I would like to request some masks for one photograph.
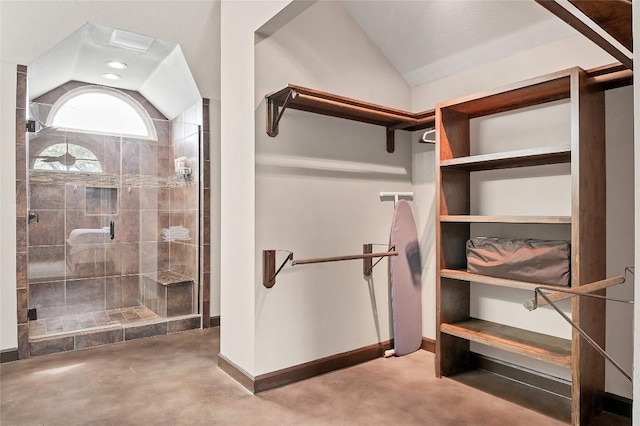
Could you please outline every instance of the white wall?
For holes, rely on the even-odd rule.
[[[251,375],[255,375],[255,277],[254,270],[255,256],[255,171],[254,32],[290,2],[286,1],[262,2],[258,1],[238,2],[225,2],[221,6],[221,144],[220,148],[221,168],[221,191],[220,204],[221,230],[220,234],[221,256],[221,318],[225,325],[221,329],[220,354]]]
[[[356,261],[287,267],[278,275],[276,285],[270,290],[262,286],[261,250],[274,248],[294,251],[294,258],[318,257],[360,253],[363,243],[384,243],[388,241],[394,202],[380,201],[379,191],[409,191],[411,187],[411,159],[410,134],[398,131],[395,154],[386,153],[385,128],[287,109],[282,119],[279,135],[274,138],[267,137],[263,124],[266,120],[265,94],[284,88],[289,83],[389,106],[408,109],[410,102],[410,88],[338,2],[318,2],[256,47],[256,230],[256,261],[255,265],[256,297],[256,373],[262,374],[390,339],[387,261],[383,261],[375,269],[371,283],[362,276],[362,261]],[[287,254],[279,253],[278,265]]]
[[[126,1],[117,3],[85,1],[4,1],[0,3],[0,60],[2,61],[0,111],[2,118],[2,138],[0,145],[4,153],[0,160],[2,175],[0,182],[0,202],[4,206],[15,205],[15,155],[14,151],[15,133],[11,129],[15,120],[15,68],[17,64],[28,65],[87,21],[135,32],[180,44],[202,97],[212,99],[212,107],[220,97],[220,1]],[[2,255],[2,280],[0,286],[2,301],[0,316],[0,350],[17,347],[15,300],[15,230],[7,230],[8,226],[3,226],[0,247]],[[211,142],[212,162],[219,145],[219,129],[214,128],[219,122],[216,108],[211,107]],[[219,315],[214,298],[219,292],[219,276],[212,268],[211,291],[212,295],[211,316]],[[2,223],[15,223],[15,209],[3,210]],[[219,205],[215,186],[212,186],[212,216]],[[212,172],[219,168],[219,163],[212,163]],[[215,237],[212,233],[212,248],[216,245]]]
[[[0,202],[4,206],[0,210],[0,223],[4,224],[0,229],[0,350],[17,348],[16,288],[16,228],[12,224],[16,224],[15,179],[15,135],[16,125],[15,121],[16,95],[16,68],[14,64],[4,61],[0,61],[0,145],[3,151],[3,155],[0,159]]]
[[[616,61],[581,35],[542,46],[414,88],[413,93],[413,111],[433,108],[437,102],[455,98],[574,66],[589,68]],[[607,276],[622,274],[625,266],[630,265],[633,251],[633,236],[628,232],[633,224],[631,169],[631,121],[632,107],[629,87],[608,92],[606,97],[607,115],[608,220],[607,225]],[[570,177],[567,165],[552,165],[529,170],[521,169],[475,173],[472,184],[478,196],[472,198],[472,209],[479,214],[533,214],[570,215]],[[507,113],[472,121],[472,138],[482,152],[538,146],[567,144],[569,133],[568,121],[570,112],[567,102],[557,102],[550,107],[529,109],[527,113],[518,115]],[[498,322],[531,329],[561,337],[570,337],[570,326],[548,308],[529,313],[520,304],[531,295],[521,291],[500,289],[475,284],[472,288],[472,315]],[[433,247],[435,176],[433,168],[435,151],[432,146],[414,146],[413,174],[420,231],[424,238],[420,246]],[[621,364],[631,371],[632,346],[630,345],[632,314],[628,306],[609,306],[607,347]],[[567,226],[528,227],[526,231],[515,225],[501,226],[473,225],[473,235],[522,236],[522,232],[544,239],[570,239],[570,233]],[[423,286],[423,334],[428,337],[435,337],[435,253],[424,261]],[[569,371],[479,345],[472,345],[474,351],[543,371],[570,380]],[[630,384],[607,366],[606,391],[630,397]],[[633,284],[628,283],[619,289],[610,290],[609,294],[631,297]]]

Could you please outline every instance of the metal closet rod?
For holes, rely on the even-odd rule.
[[[289,260],[292,266],[319,263],[333,262],[351,260],[363,260],[363,272],[365,276],[370,276],[373,268],[378,262],[372,263],[372,258],[381,258],[391,256],[397,256],[399,252],[395,251],[395,246],[391,246],[387,252],[372,252],[373,244],[363,244],[363,254],[358,254],[338,256],[301,259],[293,260],[293,252],[289,251],[287,256],[282,264],[276,269],[275,265],[276,255],[276,250],[263,250],[263,285],[267,288],[272,288],[275,284],[275,279],[277,275],[284,267]]]

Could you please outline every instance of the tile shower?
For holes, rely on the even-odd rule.
[[[28,135],[28,208],[30,216],[27,232],[27,271],[28,305],[38,317],[29,322],[29,353],[35,355],[78,349],[200,327],[202,318],[199,314],[203,293],[199,285],[207,273],[200,266],[202,237],[201,220],[207,221],[200,208],[200,199],[207,196],[200,184],[202,167],[201,146],[208,144],[208,129],[201,133],[203,112],[207,115],[208,103],[196,104],[170,122],[138,93],[124,91],[146,108],[158,138],[154,140],[46,129]],[[31,116],[43,122],[58,97],[86,83],[70,82],[36,99],[31,106]],[[184,158],[191,171],[191,179],[175,176],[175,158]],[[177,226],[188,235],[188,239],[167,239],[167,230]],[[64,166],[66,154],[74,154],[76,164]],[[208,323],[208,302],[204,318]],[[55,146],[64,151],[51,153]]]

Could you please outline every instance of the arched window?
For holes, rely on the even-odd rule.
[[[139,103],[129,96],[117,90],[105,87],[91,86],[85,86],[70,91],[60,97],[53,106],[47,120],[47,125],[61,130],[98,134],[117,135],[146,139],[157,139],[155,128],[150,117],[146,111]]]
[[[96,155],[86,147],[70,143],[59,143],[49,146],[43,150],[36,156],[33,168],[41,170],[57,170],[83,172],[102,172],[102,166]]]

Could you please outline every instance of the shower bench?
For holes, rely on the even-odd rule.
[[[194,283],[193,279],[179,273],[171,271],[163,271],[159,272],[143,274],[142,303],[161,317],[168,317],[184,315],[188,315],[194,313]]]

